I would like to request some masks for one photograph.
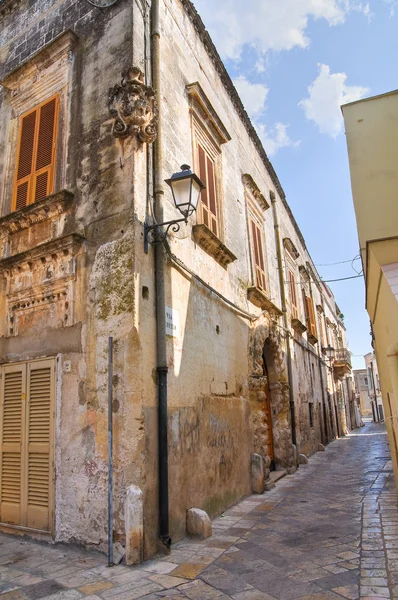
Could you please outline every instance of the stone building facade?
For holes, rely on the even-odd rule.
[[[214,46],[192,4],[187,0],[160,0],[158,23],[148,2],[120,0],[99,8],[84,0],[3,0],[0,5],[0,296],[1,453],[0,528],[106,549],[107,533],[108,434],[107,429],[108,337],[113,337],[113,397],[114,539],[127,546],[127,560],[134,563],[157,552],[159,528],[158,385],[159,378],[154,243],[144,249],[144,224],[154,224],[154,199],[162,194],[164,222],[179,218],[167,185],[160,191],[153,183],[167,178],[188,162],[206,184],[198,210],[178,231],[170,230],[163,248],[166,350],[168,402],[169,533],[173,541],[185,535],[186,509],[200,507],[213,517],[252,491],[254,466],[263,472],[262,488],[269,486],[270,469],[296,470],[298,453],[310,455],[351,427],[351,368],[342,315],[329,288],[320,280],[278,180]],[[157,90],[152,80],[156,63],[159,68]],[[327,359],[325,348],[334,347],[335,359]]]

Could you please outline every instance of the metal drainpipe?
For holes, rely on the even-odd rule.
[[[276,205],[276,195],[271,190],[270,195],[273,213],[278,265],[281,295],[281,301],[286,339],[288,376],[289,390],[289,401],[291,420],[292,443],[296,446],[296,435],[295,412],[293,389],[292,364],[291,359],[290,336],[287,312],[285,287],[281,245],[279,224],[278,219]]]
[[[158,404],[158,441],[159,507],[159,531],[160,539],[168,549],[171,545],[171,540],[169,532],[169,501],[168,478],[168,434],[167,379],[168,369],[167,364],[166,335],[165,272],[165,256],[163,244],[155,244],[156,312],[157,354]],[[154,143],[153,162],[154,196],[154,207],[156,220],[160,223],[164,221],[164,192],[162,174],[162,126],[160,64],[160,37],[159,0],[153,0],[151,7],[151,39],[152,61],[152,84],[155,91],[159,112],[158,130],[157,137]]]

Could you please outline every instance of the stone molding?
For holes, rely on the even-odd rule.
[[[280,316],[284,313],[270,300],[264,291],[255,286],[250,286],[247,291],[247,297],[250,302],[259,308],[267,311],[272,314]]]
[[[143,72],[137,67],[132,67],[122,73],[122,79],[120,83],[109,89],[108,102],[109,111],[114,120],[112,131],[113,135],[117,138],[123,138],[132,137],[137,139],[142,143],[153,143],[157,137],[158,117],[158,108],[154,90],[150,87],[145,85]]]
[[[222,267],[226,268],[231,263],[238,259],[218,238],[205,224],[196,224],[192,230],[194,239],[199,246],[219,263]]]
[[[0,218],[0,261],[11,256],[18,255],[35,247],[39,244],[45,243],[62,236],[67,220],[72,208],[74,195],[69,192],[63,190],[33,203],[28,205],[17,211],[12,212]]]
[[[300,255],[296,247],[290,238],[287,237],[283,239],[283,244],[285,248],[295,260],[296,260]]]
[[[264,211],[270,208],[270,206],[265,197],[261,192],[259,188],[250,174],[242,174],[242,181],[246,189],[250,191],[251,194],[257,202],[261,208]]]
[[[10,269],[21,264],[38,260],[45,256],[47,254],[51,255],[57,252],[66,250],[70,248],[75,249],[81,245],[85,239],[81,234],[73,233],[38,245],[34,248],[25,251],[15,255],[0,259],[0,271],[6,269]]]
[[[35,105],[44,99],[51,96],[68,83],[71,65],[75,48],[77,44],[77,38],[73,32],[67,31],[57,38],[46,47],[40,49],[10,73],[5,76],[0,83],[4,87],[11,91],[11,106],[19,113],[28,110],[31,105]]]
[[[27,251],[0,260],[0,271],[6,282],[6,294],[7,336],[17,336],[25,325],[29,328],[36,326],[41,328],[49,325],[55,327],[69,326],[74,324],[74,304],[76,273],[76,256],[82,245],[84,238],[78,234],[71,234],[39,245]]]
[[[0,218],[0,236],[3,234],[12,234],[22,230],[42,221],[56,217],[67,210],[71,205],[74,197],[72,193],[66,190],[62,190],[26,206],[21,209],[12,212]]]
[[[301,335],[305,332],[307,331],[307,327],[297,318],[292,318],[291,321],[291,325],[293,329]]]
[[[186,86],[190,107],[191,113],[195,114],[199,121],[207,125],[216,141],[217,145],[221,145],[231,140],[231,137],[202,88],[197,81]]]

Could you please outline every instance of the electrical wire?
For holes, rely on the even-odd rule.
[[[325,280],[321,279],[322,284],[323,283],[327,283],[334,282],[343,281],[351,279],[355,279],[364,277],[364,275],[362,273],[357,275],[343,278],[339,278],[330,280]]]
[[[336,265],[352,263],[359,258],[360,258],[360,254],[353,258],[355,259],[346,260],[332,263],[318,264],[314,264],[314,266],[319,267],[334,266]]]

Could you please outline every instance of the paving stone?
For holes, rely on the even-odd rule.
[[[66,589],[63,585],[54,580],[46,580],[46,581],[24,587],[23,592],[29,600],[34,600],[43,598],[50,595]]]

